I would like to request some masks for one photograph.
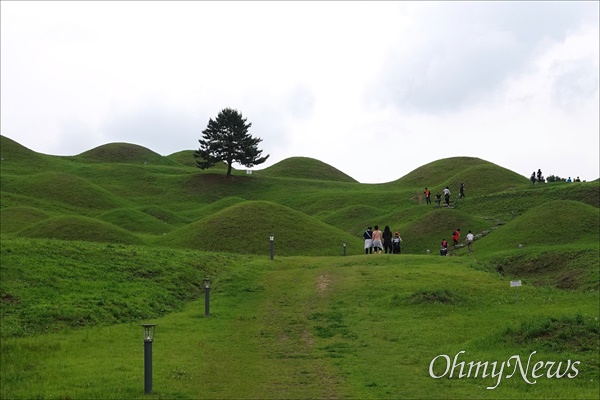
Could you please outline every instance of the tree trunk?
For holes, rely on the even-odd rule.
[[[230,162],[229,161],[228,166],[226,177],[230,177],[231,175],[232,167],[232,163]]]

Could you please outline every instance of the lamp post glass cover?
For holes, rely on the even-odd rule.
[[[204,279],[204,286],[207,290],[208,289],[210,288],[211,280],[209,278],[205,278],[207,279]]]
[[[152,342],[154,337],[156,325],[158,324],[142,324],[139,326],[142,326],[144,331],[143,336],[145,342]]]
[[[274,235],[273,233],[269,235],[269,239],[272,243],[274,240]]]

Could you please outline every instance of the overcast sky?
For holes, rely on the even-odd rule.
[[[263,169],[291,156],[312,157],[331,165],[365,184],[393,181],[423,165],[442,158],[468,156],[484,159],[528,177],[540,167],[544,174],[592,180],[599,178],[599,2],[391,2],[319,2],[131,1],[66,2],[1,1],[1,133],[34,151],[55,155],[75,155],[106,143],[123,142],[141,145],[163,155],[198,148],[202,130],[225,107],[235,108],[253,124],[249,133],[264,140],[259,145],[270,158],[255,169]]]

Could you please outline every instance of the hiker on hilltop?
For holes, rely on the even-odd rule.
[[[363,235],[365,243],[364,246],[365,250],[365,254],[372,254],[373,251],[372,228],[373,227],[369,226]]]
[[[401,254],[401,244],[402,240],[399,234],[400,233],[396,231],[394,234],[394,238],[392,239],[393,245],[393,253],[396,254]]]
[[[534,171],[531,176],[530,179],[532,183],[532,185],[534,185],[536,180],[536,178],[535,171]]]
[[[543,178],[541,169],[538,169],[537,174],[537,178],[539,183],[542,183],[542,180]]]
[[[380,232],[378,225],[374,225],[373,238],[373,247],[376,254],[381,254],[383,250],[383,246],[382,242],[383,234],[381,230]]]
[[[431,193],[427,187],[426,187],[424,192],[426,201],[426,204],[431,204],[430,196],[430,192]]]
[[[461,183],[459,189],[459,198],[464,198],[465,196],[464,191],[464,187],[465,189],[464,183]]]
[[[385,254],[388,254],[388,250],[389,250],[389,254],[392,254],[392,242],[393,236],[389,226],[385,226],[383,233],[383,245]]]

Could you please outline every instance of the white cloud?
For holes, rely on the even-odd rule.
[[[1,25],[1,133],[36,151],[60,155],[76,154],[111,141],[132,142],[162,154],[196,148],[207,121],[225,107],[237,108],[253,124],[250,133],[263,139],[262,149],[272,156],[258,170],[293,155],[317,158],[364,182],[393,181],[423,164],[442,158],[467,155],[482,158],[528,176],[537,167],[561,176],[578,175],[587,180],[598,178],[598,4],[593,2],[115,2],[2,2]]]

